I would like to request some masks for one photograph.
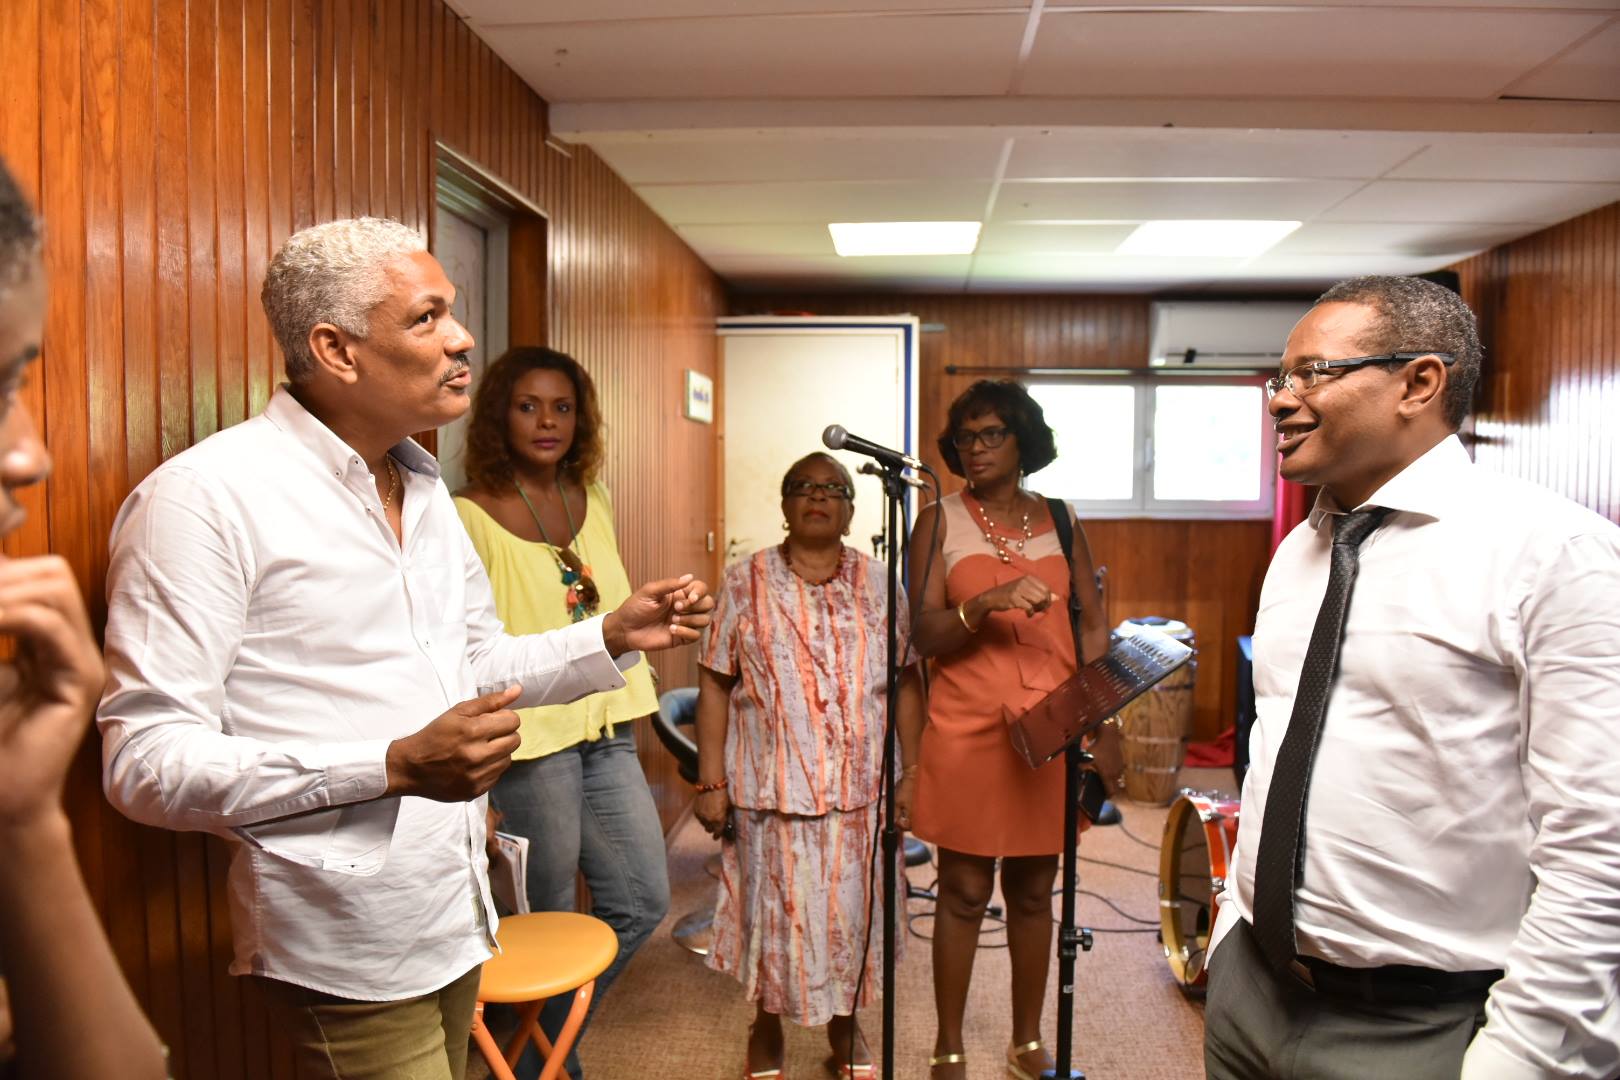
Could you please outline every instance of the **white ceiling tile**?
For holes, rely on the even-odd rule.
[[[1526,223],[1553,224],[1620,199],[1620,184],[1387,180],[1374,182],[1321,216],[1324,221]]]
[[[1479,250],[1507,242],[1542,228],[1540,224],[1516,223],[1493,225],[1415,222],[1395,223],[1341,223],[1316,221],[1307,223],[1269,250],[1265,257],[1301,255],[1345,255],[1368,256],[1384,255],[1425,258],[1445,255],[1453,252]]]
[[[1306,220],[1339,202],[1360,187],[1361,181],[1300,180],[1296,181],[1131,184],[1118,183],[1008,182],[1000,187],[992,218],[996,222],[1025,220],[1136,221],[1159,219],[1245,219]]]
[[[1080,255],[1111,253],[1137,228],[1134,224],[1116,225],[1059,225],[1015,224],[988,224],[982,231],[977,251],[979,255],[1009,255],[1032,254]]]
[[[1466,142],[1444,142],[1435,144],[1388,173],[1387,179],[1510,180],[1620,182],[1620,147],[1551,147],[1531,145],[1515,145],[1512,139],[1503,139],[1493,144]],[[1620,60],[1616,61],[1615,79],[1620,83]]]
[[[660,20],[697,17],[812,16],[840,13],[963,10],[1004,10],[1022,13],[1028,10],[1030,0],[659,0],[655,5],[646,0],[517,0],[450,0],[450,5],[476,25],[498,25],[606,21]]]
[[[837,255],[825,224],[797,224],[682,225],[675,228],[677,232],[705,261],[717,258],[809,255],[831,257]]]
[[[1293,7],[1271,12],[1200,10],[1054,12],[1042,18],[1035,46],[1021,77],[1020,92],[1031,95],[1301,97],[1493,99],[1502,88],[1602,24],[1605,14],[1514,11],[1380,9],[1375,17],[1351,5],[1316,10]]]
[[[891,182],[857,183],[827,182],[684,185],[642,185],[636,191],[657,213],[671,224],[820,223],[851,221],[883,221],[980,220],[991,187],[990,183],[958,182],[923,183]]]
[[[1148,259],[1107,255],[982,255],[975,257],[969,282],[970,288],[1024,288],[1042,292],[1131,290],[1136,287],[1171,288],[1201,280],[1221,268],[1238,265],[1242,260],[1206,259],[1194,260]]]
[[[1620,20],[1616,22],[1552,62],[1511,85],[1504,92],[1505,96],[1620,101]]]
[[[790,256],[748,257],[732,256],[711,260],[710,267],[727,280],[758,289],[774,284],[831,283],[842,281],[856,283],[881,282],[883,287],[914,287],[929,286],[944,289],[960,288],[967,278],[971,256],[931,256],[844,258],[838,257]]]
[[[682,139],[677,135],[634,140],[616,139],[590,144],[625,181],[632,183],[850,180],[947,179],[989,180],[994,178],[1005,139],[989,135],[972,138],[891,138],[880,135],[865,137],[785,136],[738,139]]]
[[[1023,15],[895,15],[756,20],[716,18],[506,27],[489,35],[492,48],[550,103],[671,98],[733,99],[879,96],[990,95],[1004,93],[1011,79],[1025,22]]]
[[[1340,132],[1202,131],[1182,129],[1156,129],[1148,131],[1096,132],[1079,135],[1061,133],[1017,138],[1007,169],[1008,179],[1083,177],[1242,177],[1375,178],[1424,148],[1423,138]]]

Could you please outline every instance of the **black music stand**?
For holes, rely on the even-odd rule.
[[[1090,932],[1077,926],[1075,911],[1078,888],[1079,792],[1081,766],[1090,759],[1080,742],[1128,703],[1186,663],[1194,654],[1190,648],[1151,628],[1141,627],[1129,636],[1115,637],[1106,655],[1082,668],[1034,707],[1012,723],[1010,729],[1015,747],[1032,768],[1041,766],[1061,752],[1065,758],[1064,856],[1059,945],[1058,1029],[1054,1068],[1041,1074],[1054,1080],[1085,1080],[1083,1073],[1071,1069],[1073,1032],[1075,970],[1079,949],[1090,947]]]

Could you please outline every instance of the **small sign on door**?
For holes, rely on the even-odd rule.
[[[712,379],[704,374],[688,369],[685,373],[685,394],[683,414],[687,419],[707,424],[713,422],[714,412],[714,388]]]

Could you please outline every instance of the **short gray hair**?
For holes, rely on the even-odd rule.
[[[1447,422],[1454,429],[1459,428],[1471,410],[1473,393],[1480,375],[1483,351],[1474,314],[1458,294],[1443,286],[1420,278],[1395,276],[1363,276],[1337,283],[1320,296],[1315,304],[1344,303],[1365,305],[1375,310],[1378,319],[1357,346],[1371,355],[1400,352],[1444,352],[1453,354],[1455,361],[1449,368],[1443,405]]]
[[[391,286],[385,269],[392,260],[427,250],[420,234],[398,221],[368,217],[331,221],[306,228],[289,237],[270,262],[260,298],[276,339],[283,351],[287,378],[296,384],[312,377],[317,362],[309,347],[309,333],[319,323],[330,323],[361,339],[368,332],[370,311],[385,299]]]

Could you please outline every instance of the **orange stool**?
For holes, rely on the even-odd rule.
[[[496,935],[502,951],[483,965],[471,1034],[497,1080],[515,1080],[512,1069],[528,1042],[533,1040],[545,1060],[540,1080],[553,1080],[561,1074],[569,1051],[577,1038],[593,998],[595,980],[614,960],[618,951],[617,937],[607,923],[587,915],[564,912],[548,912],[510,916],[501,920]],[[521,1005],[518,1029],[503,1053],[482,1020],[485,1003]],[[577,989],[573,1004],[553,1047],[537,1021],[545,1000]]]

